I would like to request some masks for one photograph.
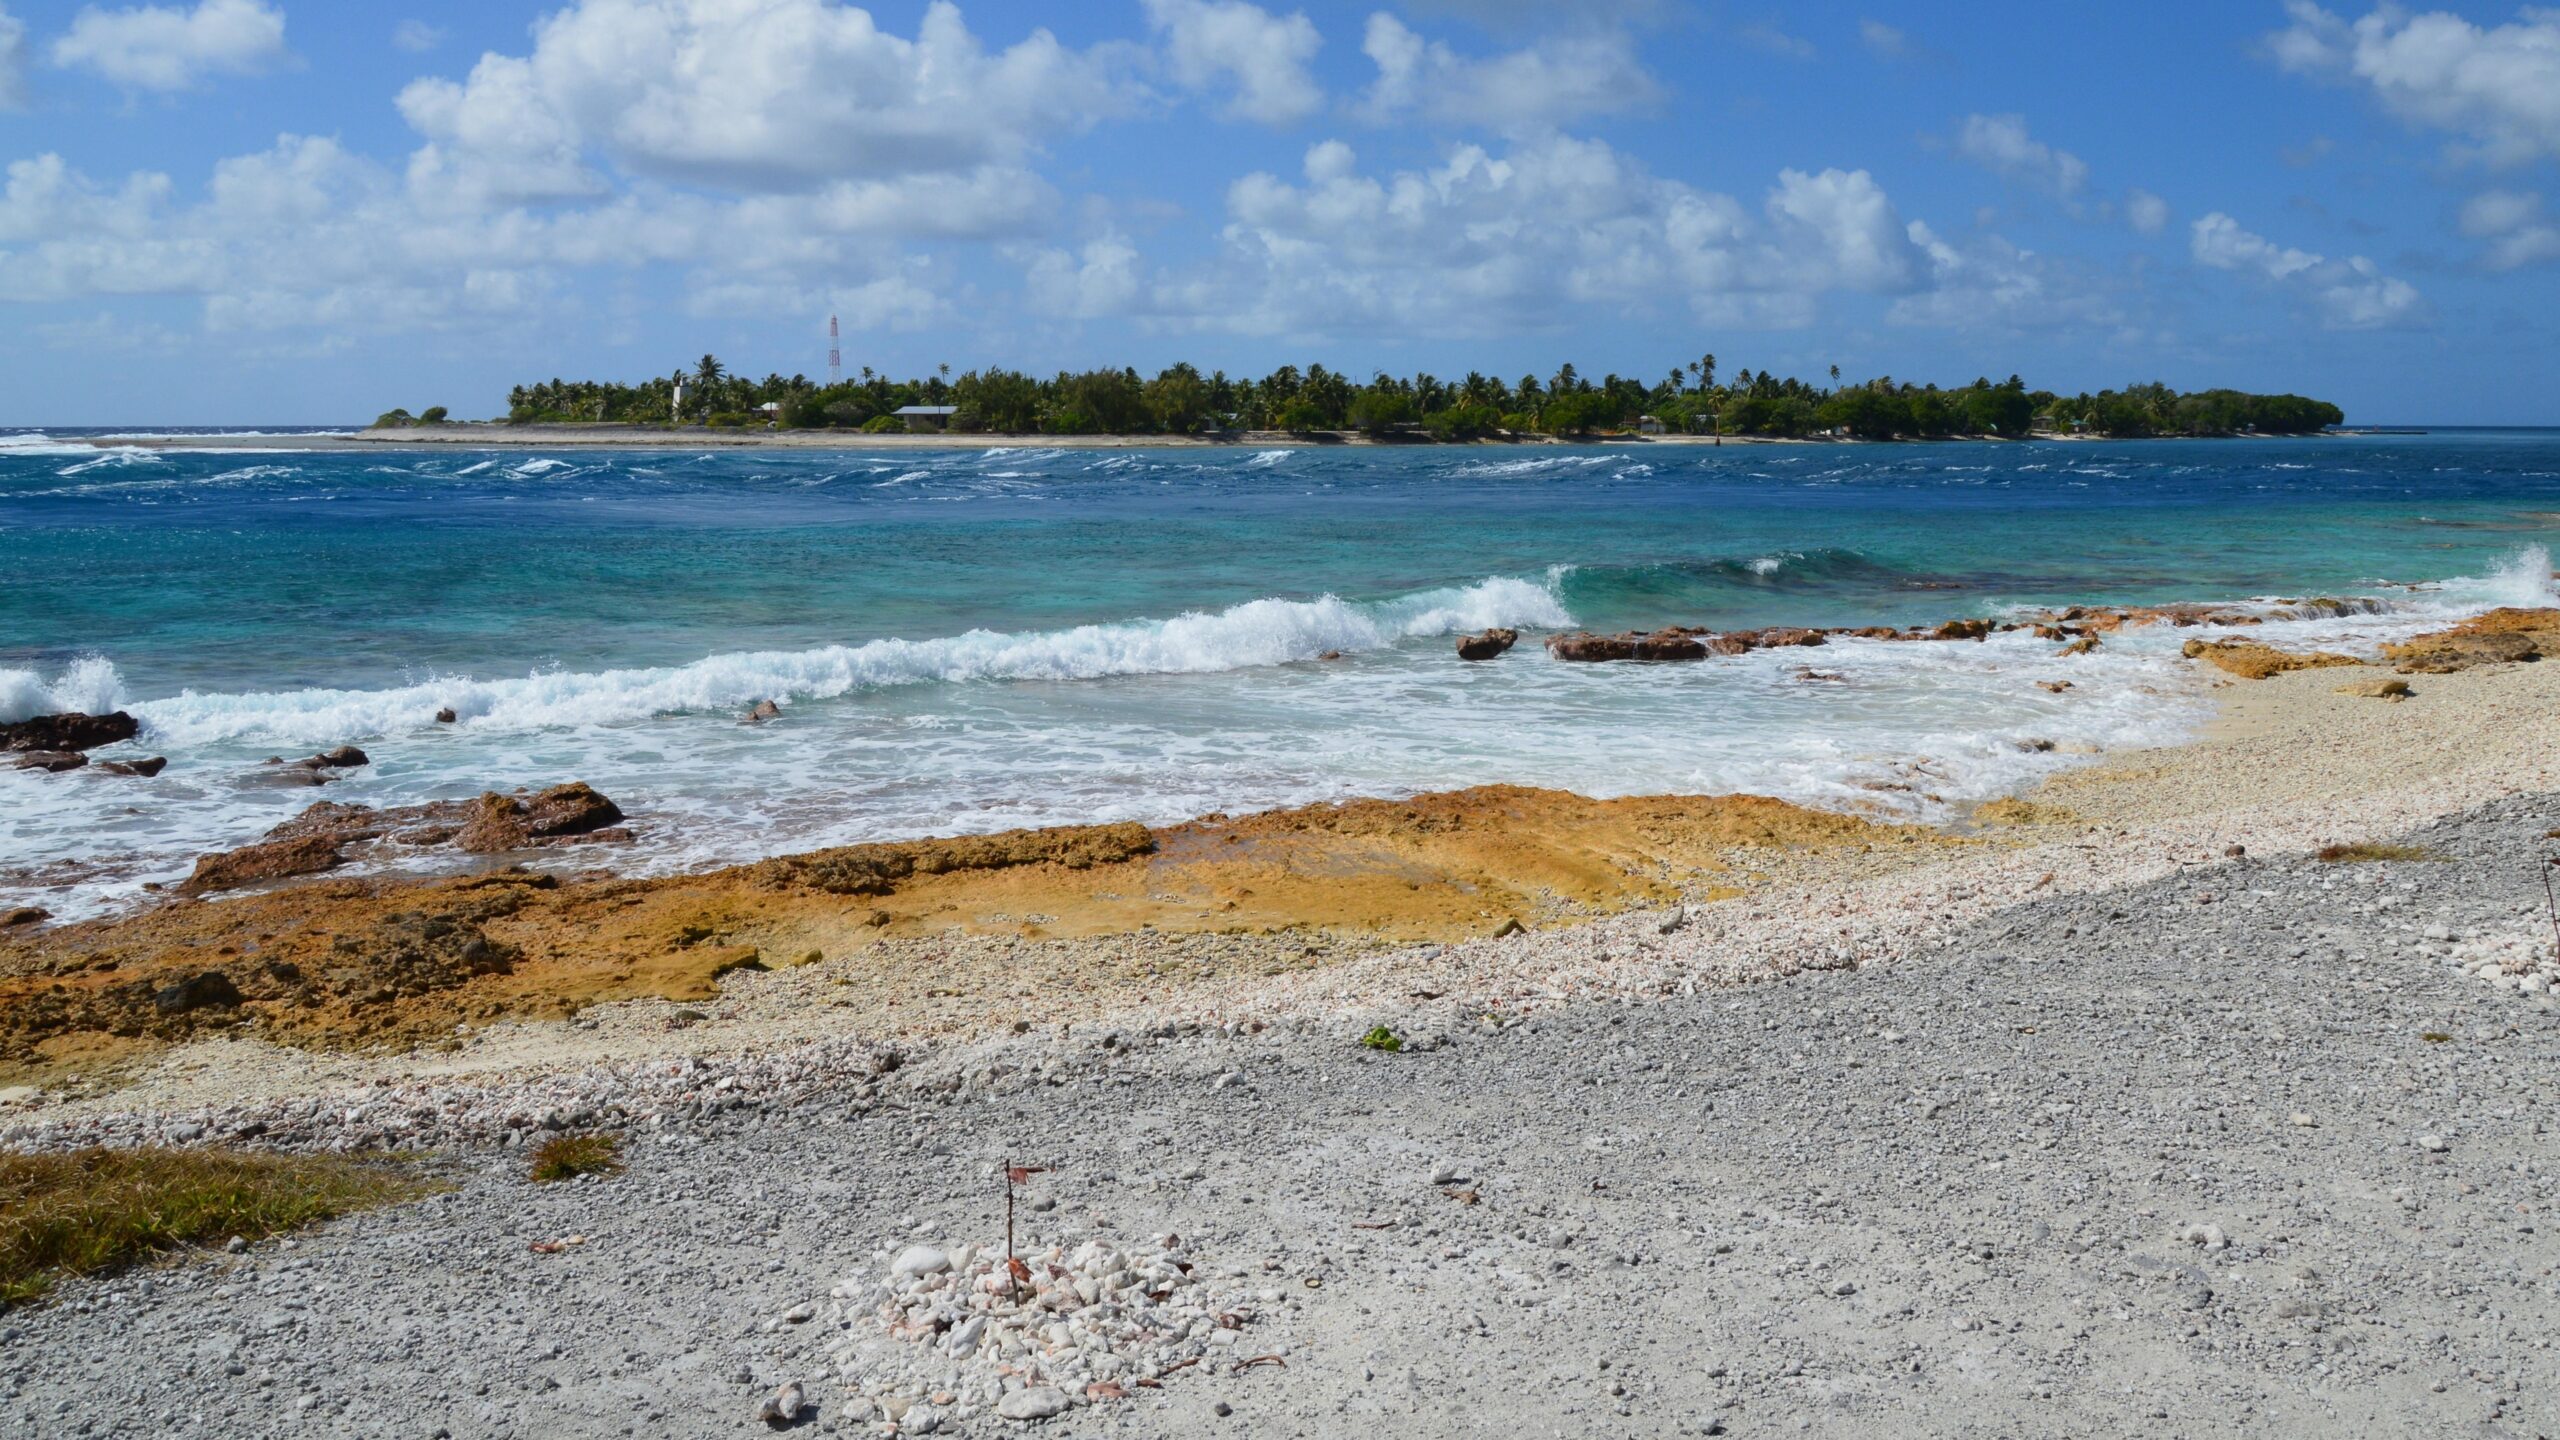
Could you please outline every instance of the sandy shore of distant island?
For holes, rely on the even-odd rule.
[[[1572,438],[1533,433],[1476,441],[1442,442],[1422,437],[1377,438],[1357,431],[1315,432],[1253,431],[1203,435],[877,434],[851,430],[799,430],[620,425],[453,423],[440,425],[369,429],[339,434],[144,434],[83,437],[67,442],[155,449],[292,451],[345,451],[426,447],[735,450],[754,449],[887,452],[1004,449],[1116,450],[1121,449],[1365,449],[1494,448],[1569,445],[1700,447],[1879,443],[1836,437],[1800,437],[1612,434]],[[2022,439],[1990,435],[1950,436],[1918,443],[2094,442],[2102,437],[2038,432]],[[2246,436],[2226,438],[2319,438]]]

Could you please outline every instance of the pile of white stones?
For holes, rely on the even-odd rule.
[[[908,1246],[889,1260],[884,1282],[850,1281],[835,1287],[824,1330],[847,1338],[830,1356],[837,1374],[854,1383],[876,1413],[919,1435],[990,1412],[1010,1421],[1042,1420],[1083,1404],[1125,1398],[1185,1370],[1234,1368],[1256,1358],[1239,1349],[1243,1328],[1281,1294],[1269,1289],[1248,1300],[1241,1270],[1227,1272],[1238,1294],[1223,1300],[1170,1234],[1125,1251],[1102,1239],[1023,1254],[1024,1280],[999,1246]],[[847,1395],[837,1414],[862,1410],[863,1402]]]
[[[2560,958],[2555,958],[2554,940],[2549,935],[2529,932],[2468,939],[2456,945],[2452,961],[2464,972],[2513,993],[2534,997],[2560,991]]]

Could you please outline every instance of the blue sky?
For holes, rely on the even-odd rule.
[[[1711,352],[1723,368],[1961,381],[2013,372],[2066,391],[2146,379],[2315,393],[2369,422],[2560,423],[2552,318],[2560,295],[2560,11],[2483,5],[2424,11],[2239,0],[2140,7],[1469,0],[1291,7],[1218,0],[846,5],[838,0],[582,0],[553,4],[176,0],[149,7],[0,1],[0,339],[12,356],[0,424],[341,423],[396,405],[494,415],[516,380],[663,373],[710,350],[741,371],[822,374],[827,314],[842,315],[848,368],[1198,364],[1248,373],[1315,360],[1352,371],[1660,373]]]

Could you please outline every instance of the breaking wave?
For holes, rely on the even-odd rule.
[[[182,695],[130,706],[162,744],[185,745],[249,738],[318,743],[418,729],[442,706],[476,729],[519,730],[626,723],[661,714],[736,709],[762,699],[806,702],[899,685],[1018,680],[1070,681],[1132,675],[1213,673],[1313,659],[1328,651],[1357,652],[1484,627],[1561,628],[1573,619],[1550,588],[1521,579],[1493,578],[1469,586],[1434,589],[1380,601],[1258,599],[1220,611],[1035,632],[976,631],[928,640],[887,639],[804,650],[722,653],[683,666],[537,673],[508,679],[448,678],[378,690],[323,689]]]

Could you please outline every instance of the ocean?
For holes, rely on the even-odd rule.
[[[1908,624],[2069,604],[2374,596],[2383,613],[2257,630],[2275,642],[2361,648],[2494,605],[2552,603],[2550,546],[2560,538],[2560,432],[2482,431],[2349,438],[2115,443],[819,452],[97,449],[33,431],[0,435],[0,718],[125,707],[146,726],[132,752],[171,758],[157,779],[0,772],[0,902],[91,914],[186,873],[197,853],[246,843],[316,799],[388,805],[581,778],[622,803],[640,834],[613,862],[643,873],[872,839],[1251,809],[1511,781],[1598,794],[1751,792],[1928,821],[2108,752],[2177,740],[2204,721],[2215,676],[2175,658],[2192,631],[2130,632],[2077,659],[2019,632],[1978,644],[1837,643],[1680,666],[1572,665],[1549,660],[1537,637],[1567,627]],[[375,761],[320,793],[245,784],[262,760],[352,742]],[[1518,650],[1484,665],[1457,661],[1452,636],[1494,624],[1528,632]],[[771,725],[737,723],[762,698],[784,707]]]

